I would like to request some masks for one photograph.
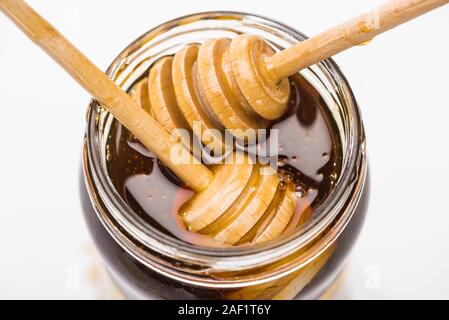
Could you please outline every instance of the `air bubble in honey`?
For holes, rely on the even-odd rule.
[[[106,147],[106,161],[110,161],[112,158],[112,157],[109,143]]]
[[[298,198],[302,198],[304,196],[305,192],[304,188],[301,186],[299,185],[295,187],[295,196]]]
[[[334,172],[330,174],[330,179],[334,181],[337,180],[338,176],[336,172]]]
[[[278,160],[278,167],[282,167],[287,164],[288,160],[288,158],[283,156],[280,156]]]

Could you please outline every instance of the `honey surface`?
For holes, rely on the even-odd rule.
[[[278,171],[281,179],[294,182],[297,201],[296,210],[284,232],[291,232],[305,222],[330,192],[339,175],[341,167],[341,144],[336,130],[336,126],[328,112],[324,102],[318,92],[304,79],[299,76],[291,78],[291,98],[287,115],[272,124],[271,129],[278,129],[278,152],[279,156]],[[118,193],[132,209],[151,225],[179,239],[199,245],[210,246],[218,245],[206,236],[187,231],[178,213],[179,207],[194,194],[182,185],[179,180],[118,122],[113,123],[108,143],[109,156],[107,165],[109,176]]]

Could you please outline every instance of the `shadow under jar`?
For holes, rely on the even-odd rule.
[[[93,100],[88,109],[80,189],[85,218],[94,241],[114,282],[128,298],[211,299],[315,299],[321,297],[339,275],[349,252],[360,231],[367,205],[365,138],[359,109],[347,81],[333,60],[326,60],[302,71],[291,78],[292,96],[289,114],[273,125],[279,129],[279,151],[282,163],[280,168],[300,168],[305,189],[298,190],[298,202],[302,216],[308,216],[299,229],[295,228],[273,240],[255,245],[217,248],[193,244],[186,231],[176,224],[176,211],[164,199],[170,204],[183,187],[176,185],[176,179],[105,110]],[[135,83],[147,75],[150,66],[161,57],[175,54],[186,44],[201,43],[210,38],[225,37],[232,38],[241,33],[255,34],[265,38],[276,51],[306,39],[303,34],[276,21],[248,14],[229,12],[210,12],[183,17],[163,24],[143,35],[123,51],[109,67],[107,74],[123,89],[129,91]],[[166,190],[162,196],[160,190]]]

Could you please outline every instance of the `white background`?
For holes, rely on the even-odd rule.
[[[361,107],[366,126],[371,176],[371,201],[365,226],[350,260],[346,275],[344,298],[449,298],[449,147],[449,5],[377,38],[369,45],[352,49],[335,57],[350,82]],[[78,196],[78,175],[85,111],[89,96],[23,35],[4,16],[0,14],[0,231],[0,298],[97,298],[102,296],[96,259],[82,217]],[[160,23],[179,16],[200,11],[225,9],[251,12],[275,18],[308,34],[313,35],[381,3],[373,0],[305,1],[226,0],[182,1],[33,0],[29,3],[51,22],[101,68],[105,69],[115,56],[136,37]]]

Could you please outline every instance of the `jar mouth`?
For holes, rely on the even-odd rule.
[[[91,182],[88,188],[91,198],[98,198],[108,211],[110,216],[97,209],[98,216],[108,231],[124,249],[145,264],[151,264],[157,255],[224,271],[238,270],[260,266],[289,255],[304,246],[331,227],[331,231],[321,247],[314,252],[318,254],[326,249],[329,244],[336,239],[349,221],[357,205],[364,186],[366,170],[365,139],[360,111],[349,84],[337,65],[331,58],[306,69],[311,81],[319,81],[318,85],[326,86],[328,92],[325,98],[336,106],[334,112],[341,112],[340,129],[341,139],[344,146],[342,169],[334,188],[314,212],[314,219],[301,229],[268,242],[252,246],[217,248],[202,247],[188,243],[168,235],[150,225],[137,216],[118,194],[109,178],[103,153],[105,149],[108,135],[103,128],[113,121],[113,117],[93,99],[88,109],[84,161],[85,176],[91,176]],[[267,40],[279,47],[287,46],[307,38],[303,33],[274,20],[256,15],[238,12],[217,11],[198,13],[178,18],[165,23],[145,33],[121,52],[105,72],[120,86],[126,90],[130,84],[132,77],[125,72],[130,68],[134,70],[142,70],[150,63],[148,59],[139,60],[145,52],[151,59],[156,57],[151,52],[151,45],[161,44],[173,35],[189,33],[200,27],[204,30],[213,30],[210,21],[223,21],[223,32],[245,32],[254,33],[253,26],[262,33]],[[166,52],[177,49],[168,42]],[[91,193],[94,188],[97,197]],[[146,248],[153,253],[148,255]]]

